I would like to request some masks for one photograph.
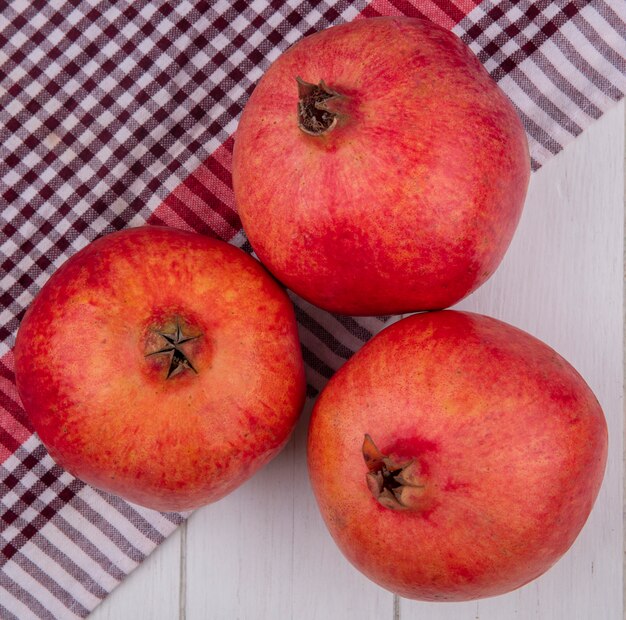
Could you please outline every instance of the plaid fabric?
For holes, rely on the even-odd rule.
[[[626,3],[600,0],[475,2],[470,0],[253,1],[131,0],[114,2],[94,0],[14,0],[0,4],[0,452],[0,618],[83,618],[187,516],[182,514],[162,514],[134,506],[84,485],[54,464],[30,428],[14,387],[12,344],[23,312],[46,279],[72,254],[103,233],[148,222],[167,224],[219,237],[251,251],[239,225],[230,182],[232,139],[239,115],[255,83],[280,52],[304,35],[348,20],[385,14],[423,16],[453,30],[468,44],[515,103],[527,130],[535,170],[583,131],[626,92]],[[308,377],[308,396],[314,397],[338,366],[385,324],[383,318],[336,317],[295,299]]]

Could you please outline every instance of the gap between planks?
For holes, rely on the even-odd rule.
[[[186,610],[187,588],[186,578],[187,574],[186,551],[187,553],[187,519],[180,526],[181,537],[180,540],[180,564],[179,573],[180,577],[179,588],[179,620],[186,620]]]

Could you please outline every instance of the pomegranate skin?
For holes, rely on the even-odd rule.
[[[300,40],[276,60],[261,79],[245,107],[235,137],[233,180],[236,203],[245,231],[259,258],[285,285],[310,302],[333,312],[357,315],[392,314],[451,306],[482,284],[495,271],[509,245],[521,214],[529,180],[530,162],[525,133],[515,109],[470,50],[454,34],[425,20],[401,17],[363,19],[333,27]],[[298,77],[312,85],[322,82],[339,95],[328,104],[337,115],[336,125],[324,135],[307,135],[298,126]]]
[[[470,313],[444,311],[415,315],[397,322],[372,339],[335,374],[320,396],[313,410],[308,437],[308,463],[311,482],[322,516],[334,540],[351,563],[380,586],[408,598],[436,601],[461,601],[504,594],[531,581],[549,569],[571,546],[589,515],[601,485],[607,457],[607,430],[604,415],[593,393],[573,367],[548,346],[524,332],[492,318]],[[411,463],[413,487],[403,507],[383,506],[367,484],[368,468],[361,450],[367,433],[381,453],[397,464]]]
[[[236,247],[199,234],[164,227],[146,226],[113,233],[94,241],[66,261],[43,286],[22,319],[15,346],[15,367],[18,392],[32,424],[54,460],[82,481],[143,506],[163,511],[188,510],[219,500],[245,481],[280,452],[293,430],[304,401],[305,377],[293,306],[285,292],[255,259]]]

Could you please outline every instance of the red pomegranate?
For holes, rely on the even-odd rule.
[[[71,473],[94,486],[151,508],[162,510],[186,510],[215,501],[233,490],[280,451],[293,429],[304,400],[304,373],[293,308],[286,294],[258,262],[234,246],[193,233],[158,227],[143,227],[106,235],[74,255],[51,277],[30,306],[20,326],[14,353],[18,392],[29,417],[51,456]]]
[[[415,315],[390,326],[372,339],[337,372],[317,400],[310,423],[308,454],[310,477],[323,518],[339,548],[358,569],[380,585],[403,596],[416,599],[458,601],[502,594],[521,586],[545,572],[567,551],[585,523],[600,488],[607,455],[607,428],[600,405],[580,375],[551,348],[526,333],[494,319],[475,314],[445,311]]]
[[[529,156],[525,133],[513,106],[472,53],[454,34],[424,20],[398,17],[357,20],[305,37],[277,59],[259,82],[243,112],[235,138],[233,179],[236,202],[247,236],[262,262],[286,285],[305,299],[332,312],[362,315],[388,314],[447,307],[476,289],[493,273],[506,251],[520,217],[529,179]]]

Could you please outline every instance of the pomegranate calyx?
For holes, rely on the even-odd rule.
[[[366,483],[373,496],[381,505],[394,510],[407,510],[411,508],[416,495],[420,496],[424,485],[420,483],[417,464],[414,459],[403,463],[397,463],[379,451],[369,434],[366,433],[362,448],[363,456],[368,469],[366,476]]]
[[[200,338],[200,334],[194,335],[185,335],[177,318],[173,333],[162,331],[154,330],[156,334],[164,339],[166,344],[157,350],[147,353],[144,357],[149,357],[159,355],[166,355],[170,356],[170,361],[166,377],[167,380],[181,373],[186,369],[191,370],[194,374],[198,374],[198,372],[188,357],[182,349],[182,345],[186,343]]]
[[[339,115],[333,108],[332,104],[338,99],[343,98],[341,94],[330,89],[322,79],[317,85],[307,82],[300,77],[296,77],[298,88],[298,126],[304,133],[315,136],[320,136],[328,133],[336,126]]]

